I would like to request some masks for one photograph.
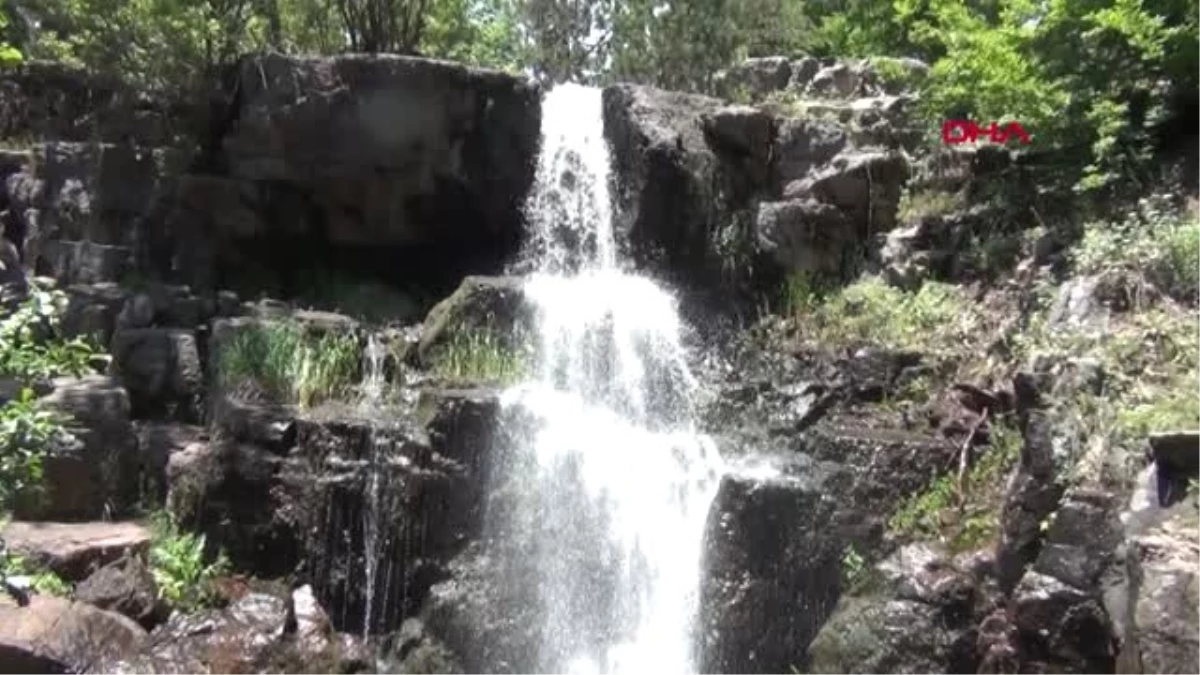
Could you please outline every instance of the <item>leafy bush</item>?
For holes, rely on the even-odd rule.
[[[68,339],[62,336],[60,329],[61,318],[67,307],[68,301],[66,294],[56,289],[43,288],[35,285],[31,287],[29,295],[13,312],[0,321],[0,375],[8,375],[24,382],[64,375],[80,376],[93,371],[108,358],[90,339],[79,337]]]
[[[487,330],[477,330],[457,334],[435,357],[432,369],[438,376],[457,381],[490,382],[505,385],[518,381],[527,373],[529,364],[525,354],[508,346],[492,332]]]
[[[1079,245],[1074,252],[1075,271],[1085,274],[1095,274],[1112,270],[1125,270],[1144,276],[1168,294],[1185,301],[1195,302],[1200,284],[1200,224],[1195,217],[1179,213],[1161,198],[1143,199],[1136,212],[1117,222],[1100,222],[1089,224]]]
[[[273,400],[311,406],[323,401],[345,396],[356,384],[361,351],[354,335],[329,332],[315,337],[296,322],[284,321],[244,329],[237,332],[229,345],[222,349],[218,370],[223,386],[261,394]]]
[[[913,223],[926,217],[946,215],[962,209],[967,202],[962,192],[948,192],[930,189],[912,191],[907,190],[902,193],[897,216],[899,223]]]
[[[206,543],[204,535],[182,532],[171,515],[162,511],[150,516],[153,529],[153,540],[150,550],[150,568],[159,590],[159,596],[173,607],[185,611],[192,611],[214,603],[218,597],[212,582],[228,571],[229,562],[222,552],[211,562],[207,562],[205,553]]]
[[[66,427],[68,418],[60,413],[42,408],[36,400],[32,389],[23,389],[19,397],[0,407],[0,509],[9,509],[16,501],[35,497],[40,488],[43,475],[43,456],[54,444],[66,442],[70,437]]]

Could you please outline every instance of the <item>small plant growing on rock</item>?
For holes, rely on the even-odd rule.
[[[841,580],[843,591],[848,594],[852,594],[859,590],[866,582],[869,572],[865,559],[854,547],[850,545],[842,557]]]
[[[509,346],[491,331],[477,330],[456,334],[451,340],[435,357],[433,370],[438,376],[456,381],[487,382],[505,385],[517,382],[527,373],[529,365],[525,354]]]
[[[899,349],[949,349],[961,347],[964,336],[971,332],[978,318],[957,287],[929,281],[916,291],[906,291],[890,286],[878,278],[867,278],[826,295],[792,293],[794,313],[804,336],[820,344],[844,346],[859,343]]]
[[[0,509],[7,510],[18,501],[36,498],[43,476],[43,459],[47,451],[56,444],[68,441],[71,437],[65,426],[70,419],[60,413],[45,409],[38,403],[31,389],[22,389],[19,397],[0,407]]]
[[[150,567],[159,591],[160,597],[173,607],[185,611],[192,611],[213,604],[218,596],[213,582],[228,570],[229,562],[222,552],[211,562],[207,562],[205,553],[206,541],[204,536],[181,531],[170,513],[160,512],[151,516],[154,537],[150,551]]]
[[[6,553],[0,560],[0,579],[4,579],[8,583],[15,585],[15,581],[23,577],[26,581],[25,586],[37,593],[63,597],[69,595],[72,589],[71,585],[51,570],[45,569],[33,563],[22,556],[10,553]]]
[[[67,296],[60,290],[33,285],[28,296],[12,313],[0,320],[0,375],[6,375],[26,383],[36,380],[65,375],[79,376],[93,371],[109,359],[91,339],[82,337],[67,338],[61,334],[60,323],[68,303]]]

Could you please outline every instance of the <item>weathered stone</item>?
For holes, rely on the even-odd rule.
[[[54,391],[40,400],[49,408],[69,416],[68,428],[75,442],[52,447],[45,460],[44,495],[35,502],[18,509],[17,516],[27,519],[81,520],[100,517],[110,509],[118,513],[136,501],[137,483],[136,439],[130,419],[130,403],[126,391],[110,378],[92,374],[81,378],[59,378],[53,381]]]
[[[1116,651],[1110,621],[1098,597],[1039,573],[1029,571],[1013,591],[1015,625],[1020,632],[1022,641],[1033,654],[1046,654],[1051,664],[1069,668],[1071,672],[1112,672]]]
[[[956,643],[961,639],[958,632],[948,628],[938,607],[909,600],[897,600],[871,596],[847,598],[821,630],[808,649],[809,663],[806,673],[902,673],[969,672],[953,667]]]
[[[520,340],[531,325],[532,315],[523,295],[519,277],[467,277],[453,294],[436,305],[425,319],[418,348],[419,360],[427,367],[433,364],[440,351],[459,339],[472,337],[476,332],[487,331],[497,340]]]
[[[29,606],[18,608],[0,607],[0,671],[16,673],[42,673],[85,672],[102,660],[122,657],[133,652],[145,642],[146,634],[135,622],[119,614],[59,598],[35,596]]]
[[[255,444],[279,454],[285,454],[295,443],[295,419],[298,413],[294,406],[252,403],[225,396],[214,404],[213,419],[217,427],[226,433],[234,440]]]
[[[116,326],[119,314],[126,301],[127,291],[114,282],[104,282],[96,284],[68,286],[65,290],[70,300],[62,321],[62,329],[67,336],[92,336],[102,345],[108,345]]]
[[[132,619],[148,630],[158,624],[167,615],[167,609],[158,596],[158,588],[153,576],[139,555],[125,555],[122,559],[112,562],[97,570],[77,585],[74,596],[76,600],[107,610],[119,613]]]
[[[101,663],[98,672],[123,673],[206,673],[262,672],[271,666],[273,658],[282,653],[287,645],[291,607],[289,599],[262,592],[249,592],[226,608],[207,610],[192,614],[176,613],[154,633],[154,637],[137,653],[118,660],[109,660]]]
[[[332,643],[332,624],[327,614],[317,600],[310,585],[306,585],[294,590],[292,594],[292,601],[296,624],[296,639],[298,648],[305,653],[319,654],[329,649]]]
[[[12,550],[72,581],[82,580],[97,568],[119,559],[127,553],[145,555],[150,543],[150,532],[143,527],[133,522],[102,522],[68,523],[12,521],[3,530],[3,539]]]
[[[831,524],[835,507],[825,485],[834,469],[800,455],[776,470],[780,473],[774,479],[732,474],[724,477],[708,519],[701,596],[701,669],[705,672],[784,672],[802,655],[837,601],[842,553],[847,542]]]
[[[1112,618],[1120,647],[1116,672],[1146,672],[1179,673],[1190,672],[1200,660],[1200,619],[1196,613],[1200,600],[1200,551],[1195,538],[1197,519],[1195,502],[1189,500],[1166,511],[1163,522],[1131,537],[1125,548],[1125,555],[1117,559],[1105,598],[1105,606]]]
[[[50,240],[45,242],[43,250],[34,261],[35,267],[44,264],[49,274],[65,283],[91,283],[119,281],[133,266],[132,249],[126,246],[103,245],[88,241],[72,241]]]
[[[1053,418],[1043,399],[1042,387],[1045,386],[1035,374],[1019,373],[1014,379],[1017,412],[1023,439],[1021,454],[1017,472],[1009,483],[1001,516],[1001,537],[997,552],[997,571],[1002,589],[1009,592],[1021,578],[1027,565],[1037,558],[1043,542],[1043,522],[1058,507],[1064,488],[1056,474],[1052,436]]]
[[[167,468],[170,458],[195,442],[208,440],[208,432],[204,427],[173,423],[144,422],[135,424],[138,442],[139,471],[143,492],[154,503],[162,503],[167,495]]]
[[[846,256],[856,250],[852,247],[858,242],[854,225],[841,210],[834,206],[810,200],[794,200],[785,202],[765,202],[760,204],[756,225],[759,242],[763,249],[769,253],[780,266],[789,271],[801,271],[828,275],[840,273],[847,261]]]
[[[281,457],[258,446],[232,441],[194,444],[170,457],[167,468],[168,490],[168,508],[184,526],[204,534],[212,545],[224,548],[234,566],[266,577],[279,576],[293,572],[298,561],[297,531],[288,520],[285,498],[279,483],[279,474],[284,462]]]
[[[1073,490],[1064,496],[1061,506],[1054,514],[1045,538],[1045,542],[1032,569],[1080,589],[1095,589],[1100,580],[1100,576],[1111,564],[1122,539],[1121,523],[1118,518],[1116,500],[1112,495],[1082,490]]]
[[[894,226],[902,187],[909,174],[908,164],[900,154],[889,152],[854,152],[842,154],[804,178],[790,182],[784,188],[784,198],[789,199],[811,196],[819,201],[837,206],[852,220],[858,233],[887,231]]]
[[[204,375],[194,334],[190,331],[154,328],[131,328],[115,331],[111,348],[113,356],[111,372],[129,390],[132,407],[139,418],[162,416],[187,421],[199,421],[199,399],[203,391]]]
[[[775,158],[778,178],[783,186],[805,178],[812,170],[830,161],[847,147],[849,140],[844,129],[830,122],[812,119],[788,119],[781,122],[772,153]]]

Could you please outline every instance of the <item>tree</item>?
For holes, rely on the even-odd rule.
[[[337,0],[337,8],[350,42],[352,51],[371,53],[392,52],[414,55],[421,40],[426,21],[430,0]]]

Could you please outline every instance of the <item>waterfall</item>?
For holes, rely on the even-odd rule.
[[[372,427],[370,442],[371,448],[370,463],[367,469],[364,504],[362,511],[364,576],[365,580],[365,608],[363,618],[362,634],[365,640],[371,633],[378,574],[379,559],[381,554],[380,539],[381,458],[380,441],[376,430]],[[363,394],[362,406],[368,411],[374,411],[381,403],[385,384],[385,376],[383,367],[385,351],[374,334],[370,334],[364,354],[364,370],[362,383],[360,387]]]
[[[717,486],[721,462],[711,441],[695,430],[691,403],[697,386],[688,369],[675,297],[651,280],[628,272],[620,259],[613,230],[609,189],[610,157],[603,133],[601,90],[568,84],[555,87],[544,97],[541,148],[535,184],[526,209],[531,232],[523,263],[531,272],[523,291],[535,311],[536,365],[525,381],[504,393],[504,410],[520,421],[501,460],[503,480],[514,503],[495,516],[494,530],[508,539],[510,583],[537,579],[537,669],[554,672],[695,672],[693,625],[697,614],[704,523]]]

